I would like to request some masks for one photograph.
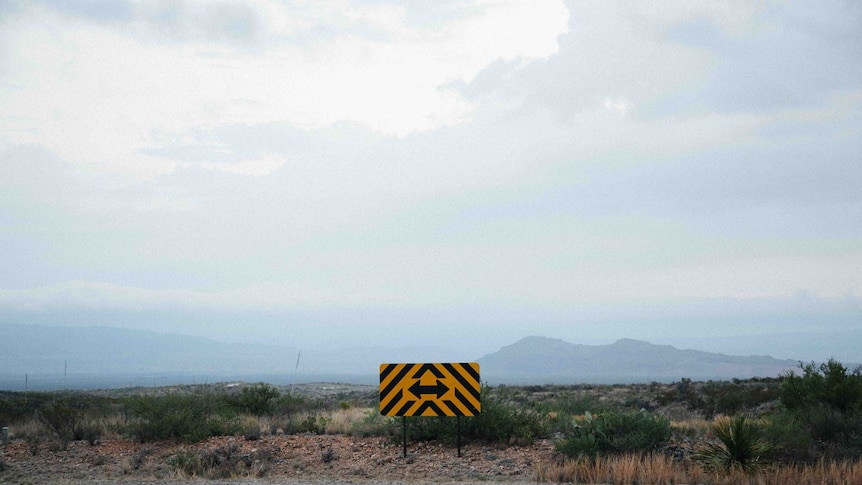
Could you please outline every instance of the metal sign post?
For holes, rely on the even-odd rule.
[[[461,415],[457,416],[457,455],[460,459],[461,456]]]
[[[407,456],[407,431],[406,416],[402,416],[403,439],[403,457],[406,458]]]
[[[406,416],[456,416],[458,429],[457,442],[458,456],[461,457],[461,416],[475,416],[481,411],[479,363],[401,363],[401,364],[380,364],[380,413],[385,416],[401,416],[403,432],[403,453],[406,458],[407,427]]]

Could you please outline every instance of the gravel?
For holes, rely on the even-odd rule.
[[[334,484],[469,483],[505,482],[511,484],[534,483],[538,465],[553,459],[553,446],[545,439],[528,446],[495,447],[480,443],[462,444],[462,456],[458,458],[456,448],[436,443],[408,442],[408,454],[404,458],[402,444],[378,437],[358,437],[338,435],[281,435],[262,437],[257,440],[246,440],[240,437],[218,437],[193,445],[184,445],[171,442],[145,443],[127,440],[106,440],[92,447],[83,441],[69,442],[64,449],[59,443],[48,442],[35,445],[19,440],[0,448],[0,461],[4,466],[0,476],[0,483],[33,484],[53,483],[68,485],[110,483],[153,485],[187,483],[201,480],[210,485],[244,483],[256,485],[322,483]],[[216,464],[210,467],[194,466],[207,460]]]

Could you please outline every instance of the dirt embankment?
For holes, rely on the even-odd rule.
[[[0,450],[0,460],[4,469],[0,474],[0,483],[41,484],[45,483],[142,482],[169,483],[190,478],[232,479],[259,478],[268,483],[285,483],[323,480],[343,482],[475,482],[480,481],[533,482],[538,464],[553,459],[552,444],[542,440],[530,446],[499,448],[476,443],[465,443],[458,458],[456,448],[435,443],[408,442],[408,454],[404,458],[402,445],[379,437],[354,437],[338,435],[264,436],[257,440],[221,437],[192,445],[183,445],[169,442],[144,444],[128,440],[108,440],[92,446],[83,441],[71,442],[63,450],[55,443],[36,444],[16,440]]]

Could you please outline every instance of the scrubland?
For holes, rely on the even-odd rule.
[[[833,361],[807,365],[778,378],[699,382],[683,379],[672,384],[483,386],[481,414],[463,419],[440,417],[389,418],[379,415],[377,387],[332,385],[279,387],[260,382],[128,389],[111,391],[35,393],[0,392],[0,425],[9,427],[8,441],[0,450],[0,482],[19,483],[51,457],[70,459],[70,449],[112,472],[110,478],[125,475],[184,478],[276,477],[292,473],[364,478],[415,479],[418,468],[424,477],[449,481],[502,480],[585,483],[700,483],[705,484],[862,483],[862,371]],[[129,456],[112,469],[104,455],[86,454],[87,447],[108,449],[107,442]],[[401,456],[402,432],[406,425],[410,453]],[[467,458],[454,457],[459,438]]]

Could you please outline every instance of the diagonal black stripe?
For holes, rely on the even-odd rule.
[[[400,402],[403,397],[403,391],[399,390],[392,400],[380,411],[382,415],[387,416],[389,415],[389,413],[394,406]],[[381,403],[384,396],[381,395]]]
[[[395,387],[400,385],[402,380],[407,373],[411,370],[412,366],[410,365],[406,365],[389,384],[386,388],[380,391],[381,400],[383,400]]]
[[[419,379],[427,371],[431,371],[435,377],[439,378],[443,378],[444,374],[433,364],[427,363],[421,366],[412,376],[412,378]]]
[[[397,366],[396,364],[387,364],[381,372],[380,375],[380,381],[381,383],[385,381],[388,376]]]
[[[472,401],[464,395],[456,388],[455,391],[456,398],[471,412],[473,416],[480,414],[480,410],[472,404]]]
[[[434,401],[425,401],[414,414],[416,416],[422,416],[425,410],[430,408],[435,412],[435,416],[441,416],[445,414],[442,411],[436,404]]]
[[[400,408],[395,414],[395,416],[405,416],[408,411],[416,402],[415,400],[410,400],[405,403],[405,405]]]
[[[464,415],[464,413],[457,407],[453,401],[450,400],[440,401],[441,408],[444,412],[447,416],[451,415],[453,416]],[[448,413],[445,412],[448,408]]]
[[[478,383],[480,382],[480,376],[478,371],[473,368],[473,366],[468,363],[461,363],[460,365],[472,376],[474,380]]]
[[[450,373],[454,377],[455,377],[464,389],[474,396],[475,400],[479,401],[479,389],[476,389],[473,384],[468,381],[452,364],[447,363],[443,365]],[[466,369],[472,371],[472,367],[471,367],[466,364],[460,364]],[[473,372],[468,372],[472,375],[473,375]],[[478,382],[478,379],[475,381]]]

